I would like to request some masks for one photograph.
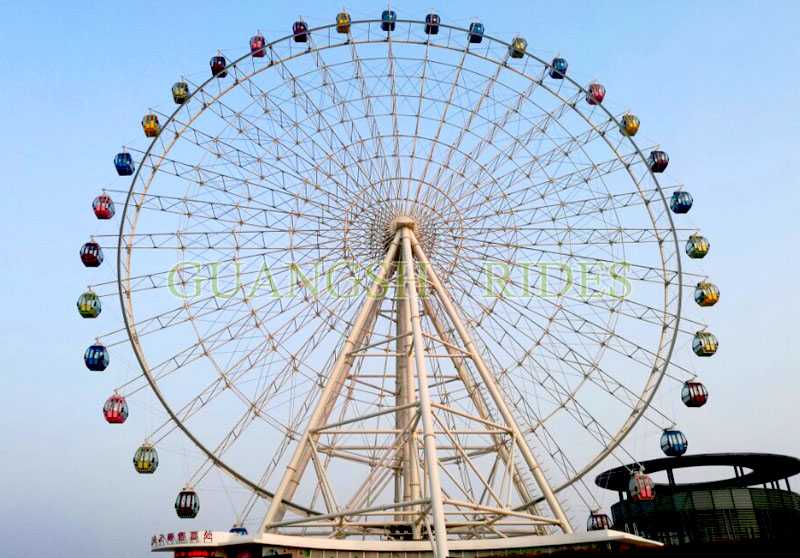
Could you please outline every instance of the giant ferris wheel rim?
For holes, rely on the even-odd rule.
[[[128,210],[131,206],[138,178],[144,167],[140,164],[133,176],[121,217],[117,248],[117,281],[124,323],[138,362],[152,390],[173,421],[209,459],[237,480],[264,497],[270,498],[272,494],[256,483],[242,475],[203,444],[180,419],[164,396],[151,372],[136,329],[131,289],[125,287],[130,281],[130,271],[133,250],[124,241],[135,233],[141,208],[133,206],[132,228],[126,229],[130,216]],[[663,337],[667,331],[666,326],[662,331],[662,340],[659,344],[661,366],[654,367],[636,408],[613,438],[613,442],[575,477],[554,490],[563,490],[581,478],[612,452],[634,427],[650,404],[665,374],[674,350],[681,316],[683,277],[677,233],[667,201],[656,176],[650,171],[650,179],[655,185],[669,223],[671,242],[675,249],[675,264],[677,272],[677,308],[670,327],[672,334],[665,344]],[[375,30],[375,39],[354,42],[348,41],[332,43],[329,38],[327,46],[310,46],[297,52],[290,59],[355,44],[407,43],[401,39],[378,37],[387,33]],[[219,94],[210,96],[214,102],[259,74],[289,59],[282,59],[254,70],[244,79],[222,89]],[[466,40],[468,29],[441,23],[440,28],[465,34],[465,54],[479,56],[469,50],[469,44]],[[212,76],[190,93],[190,100],[218,80]],[[265,45],[264,51],[272,51],[275,45],[292,41],[295,35],[288,35]],[[603,111],[608,119],[618,126],[621,122],[602,103],[593,108]],[[627,137],[628,141],[642,162],[646,161],[645,156],[633,138]],[[311,35],[336,28],[335,23],[308,29]],[[380,18],[352,21],[351,26],[380,24]],[[226,69],[230,69],[251,58],[249,52],[229,63]],[[551,64],[526,50],[525,56],[547,68]],[[174,122],[183,107],[178,105],[164,124],[164,128]],[[598,133],[597,126],[572,104],[572,109]],[[142,158],[150,157],[160,138],[156,137],[150,143]],[[563,78],[583,93],[586,88],[567,74]],[[398,19],[396,24],[425,25],[424,20]],[[453,47],[438,44],[429,36],[427,46],[459,51]],[[483,39],[507,47],[510,43],[485,34]],[[504,63],[507,69],[529,79],[536,79]],[[204,107],[194,115],[190,123],[208,110],[210,103],[206,103]],[[653,226],[658,227],[649,204],[645,204]],[[628,173],[642,196],[642,188],[628,168]],[[666,270],[663,242],[660,245],[662,268]],[[539,86],[558,97],[541,79]],[[148,190],[156,175],[153,171],[144,191]],[[603,141],[620,157],[607,138],[603,134]],[[318,513],[298,505],[297,509],[305,513]],[[483,58],[486,62],[501,64],[498,60]],[[665,303],[668,296],[669,281],[665,287]],[[408,44],[426,44],[408,39]],[[169,153],[171,146],[160,155],[164,157]],[[179,133],[172,141],[172,146],[180,137]]]

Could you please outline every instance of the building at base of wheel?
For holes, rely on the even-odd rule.
[[[795,540],[800,522],[800,496],[791,490],[789,478],[800,473],[800,460],[790,456],[753,453],[726,453],[689,455],[659,459],[619,467],[600,474],[595,481],[598,486],[618,492],[620,501],[611,506],[613,528],[670,545],[722,544],[727,543],[762,543],[779,544]],[[631,470],[642,468],[650,475],[660,472],[666,472],[667,483],[655,483],[655,498],[648,501],[638,501],[629,496],[628,487]],[[724,466],[733,468],[733,476],[720,480],[679,484],[675,480],[675,469]]]

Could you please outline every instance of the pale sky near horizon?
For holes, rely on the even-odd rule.
[[[4,194],[0,207],[3,316],[0,320],[0,345],[4,366],[0,388],[0,429],[3,433],[0,520],[5,535],[3,555],[13,558],[38,555],[143,557],[149,554],[149,535],[179,528],[172,506],[176,487],[187,473],[178,466],[151,480],[133,475],[129,461],[143,430],[109,429],[98,413],[111,383],[87,374],[81,356],[93,329],[76,316],[75,299],[87,281],[76,251],[96,226],[87,207],[98,189],[116,179],[111,160],[121,144],[142,141],[139,119],[148,106],[169,106],[168,88],[178,75],[204,76],[209,55],[219,48],[245,52],[248,37],[258,28],[269,38],[286,35],[299,14],[313,26],[329,23],[341,5],[323,1],[271,2],[9,2],[0,0],[0,62],[4,70],[0,93],[4,124],[0,157]],[[706,318],[721,341],[719,354],[702,365],[714,399],[692,425],[691,451],[765,451],[800,456],[797,432],[800,352],[794,329],[800,302],[796,289],[800,187],[797,136],[800,129],[800,36],[797,32],[800,5],[794,2],[620,2],[466,1],[434,4],[410,0],[391,2],[401,17],[421,17],[434,6],[446,22],[466,26],[472,17],[480,18],[495,37],[524,33],[531,48],[546,56],[563,54],[578,77],[603,79],[615,110],[634,109],[646,123],[642,136],[670,151],[670,174],[696,195],[689,221],[711,239],[713,250],[701,267],[722,289],[722,300]],[[218,509],[208,510],[201,524],[226,529],[233,514],[220,494]],[[346,5],[357,19],[378,16],[384,3],[350,0]],[[652,445],[633,439],[633,447],[645,458],[658,456]],[[175,441],[170,451],[178,456],[192,450],[187,441]]]

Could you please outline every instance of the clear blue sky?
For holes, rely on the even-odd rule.
[[[87,208],[97,189],[116,180],[110,159],[122,143],[141,140],[140,116],[150,106],[169,107],[168,88],[179,75],[205,76],[208,58],[219,48],[243,53],[249,36],[258,28],[269,37],[288,34],[292,21],[300,14],[313,26],[330,22],[340,5],[323,1],[269,2],[0,2],[0,46],[2,126],[0,228],[5,244],[0,254],[4,314],[0,321],[1,362],[0,413],[2,472],[0,479],[0,523],[5,534],[3,556],[20,557],[56,552],[61,556],[146,556],[151,533],[177,527],[171,501],[185,471],[167,471],[155,482],[132,475],[130,457],[146,427],[109,429],[98,412],[113,382],[88,375],[80,355],[98,326],[82,322],[75,313],[75,298],[88,280],[77,257],[78,246],[98,227]],[[800,305],[796,284],[800,187],[797,139],[800,127],[799,6],[796,2],[613,2],[463,1],[436,5],[445,22],[466,25],[472,17],[482,18],[491,34],[503,38],[521,31],[537,53],[566,55],[576,76],[603,79],[612,108],[636,110],[646,124],[642,135],[669,150],[671,174],[695,194],[696,204],[689,217],[711,238],[713,249],[703,268],[722,288],[722,300],[709,319],[722,344],[719,354],[705,364],[703,374],[713,386],[713,401],[692,426],[692,451],[759,450],[800,455],[797,433],[800,358],[795,332]],[[421,16],[435,5],[429,2],[393,1],[401,17]],[[351,1],[347,5],[355,17],[373,17],[383,9],[382,2]],[[232,512],[223,506],[205,515],[203,525],[226,528]]]

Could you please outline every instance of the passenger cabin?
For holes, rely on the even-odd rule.
[[[249,41],[250,50],[252,57],[256,58],[260,58],[264,57],[266,53],[265,49],[266,45],[266,39],[261,33],[257,33],[257,34],[251,37]]]
[[[384,10],[381,15],[381,29],[386,32],[395,31],[396,27],[397,16],[395,11],[391,10]]]
[[[113,218],[115,211],[114,203],[110,196],[102,194],[93,199],[92,208],[97,219],[102,220],[107,220]]]
[[[209,62],[212,77],[220,78],[224,78],[228,76],[227,65],[227,61],[225,57],[221,55],[216,55],[211,58]]]
[[[557,57],[552,60],[549,72],[550,77],[554,79],[563,79],[567,72],[568,64],[566,59],[561,57]]]
[[[693,204],[693,198],[689,192],[681,190],[673,192],[670,202],[671,211],[676,214],[684,214],[689,212]]]
[[[104,258],[102,250],[99,244],[93,241],[89,241],[82,246],[79,252],[80,258],[85,267],[99,267],[102,263]]]
[[[115,155],[114,160],[114,166],[119,176],[129,176],[133,174],[135,169],[131,154],[123,151]]]
[[[179,518],[195,518],[199,511],[199,499],[197,494],[191,487],[186,487],[177,495],[174,506],[177,514]]]
[[[425,33],[429,35],[435,35],[439,33],[440,20],[440,16],[434,13],[430,13],[426,15],[425,22]]]
[[[236,534],[242,536],[247,536],[248,532],[246,528],[242,526],[238,525],[234,525],[229,531],[231,533]]]
[[[103,371],[110,365],[110,358],[109,353],[106,347],[100,343],[96,343],[87,348],[84,354],[84,361],[87,368],[92,371]]]
[[[299,20],[294,23],[292,28],[293,38],[294,42],[300,43],[304,43],[308,42],[309,33],[307,24],[303,20]]]
[[[510,57],[518,59],[523,58],[526,52],[527,46],[527,41],[523,38],[518,36],[514,38],[509,46],[508,52]]]
[[[100,299],[93,291],[89,290],[80,295],[77,301],[77,307],[81,317],[90,319],[98,317],[102,310]]]
[[[694,296],[695,302],[702,307],[709,307],[715,305],[719,300],[720,296],[720,292],[717,286],[707,281],[701,281],[695,286]]]
[[[639,130],[640,126],[640,121],[638,117],[629,113],[623,115],[620,125],[620,131],[624,136],[629,137],[634,137]]]
[[[680,430],[667,429],[662,434],[660,440],[661,449],[666,456],[675,457],[685,454],[688,448],[688,442],[684,434]]]
[[[181,105],[185,103],[190,97],[189,86],[187,82],[183,81],[179,81],[174,83],[171,89],[172,96],[173,100],[176,104]]]
[[[154,446],[146,442],[136,449],[133,459],[134,468],[138,474],[153,474],[157,469],[159,462],[158,454]]]
[[[605,530],[610,529],[611,522],[609,516],[605,514],[601,513],[596,513],[592,512],[587,521],[587,531],[592,531]]]
[[[685,406],[693,408],[697,407],[701,407],[706,404],[709,396],[709,392],[702,382],[691,380],[685,382],[682,388],[681,395],[682,400]]]
[[[143,117],[142,122],[142,126],[145,136],[149,138],[153,138],[158,136],[161,131],[160,123],[156,114],[148,113]]]
[[[690,258],[697,259],[704,258],[708,253],[710,249],[710,243],[707,238],[697,234],[692,234],[687,241],[685,248],[685,252]]]
[[[587,86],[587,92],[585,98],[586,102],[590,105],[594,106],[602,103],[605,97],[606,93],[606,89],[602,84],[594,82]]]
[[[667,153],[659,150],[655,150],[650,152],[648,159],[648,165],[651,171],[655,173],[662,173],[667,167],[669,163],[669,158]]]
[[[351,24],[351,16],[346,12],[339,12],[336,17],[336,29],[338,33],[342,34],[346,34],[350,32]]]
[[[128,417],[128,408],[127,403],[124,397],[115,393],[107,399],[103,407],[103,415],[106,421],[110,424],[121,424],[125,422]]]
[[[692,346],[693,351],[697,356],[704,357],[710,357],[716,353],[719,345],[717,338],[712,333],[705,331],[697,331],[693,339]]]
[[[628,490],[631,499],[635,501],[651,501],[655,499],[655,490],[653,481],[649,476],[640,471],[635,471],[631,476],[629,483]]]
[[[479,22],[472,22],[470,25],[468,34],[469,36],[469,43],[474,44],[478,44],[482,42],[484,36],[485,30],[484,25]]]

